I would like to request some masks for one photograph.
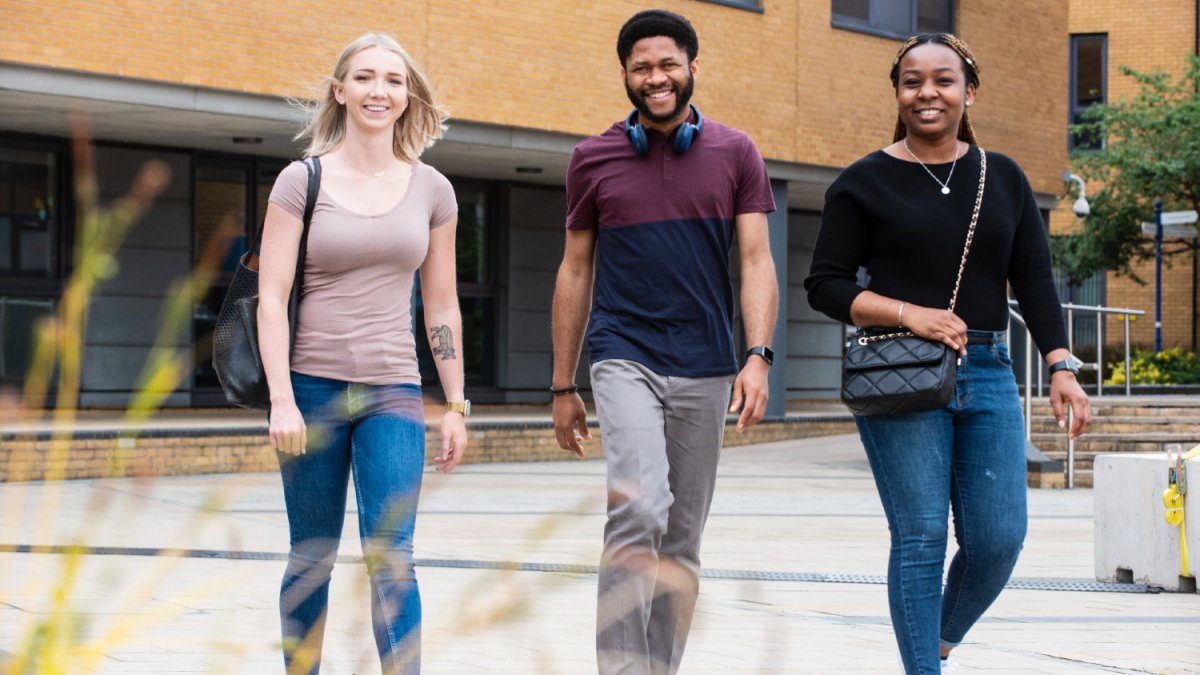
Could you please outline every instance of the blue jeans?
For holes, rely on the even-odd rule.
[[[955,399],[945,408],[925,412],[855,418],[869,460],[892,535],[887,588],[891,617],[906,673],[940,673],[939,646],[954,647],[997,597],[1011,575],[1025,537],[1027,521],[1023,415],[1003,333],[969,331],[973,337],[991,336],[991,344],[969,344],[957,374]],[[947,517],[951,506],[954,514],[954,533],[959,549],[951,563],[943,591],[942,576],[947,544]]]
[[[385,675],[420,672],[420,598],[412,560],[413,535],[424,460],[424,429],[421,393],[418,385],[367,385],[293,373],[291,377],[296,402],[307,426],[307,452],[301,456],[279,453],[279,457],[290,532],[290,551],[281,590],[280,606],[285,662],[289,673],[319,672],[329,584],[343,528],[349,477],[354,476],[360,535],[370,579],[374,636]]]

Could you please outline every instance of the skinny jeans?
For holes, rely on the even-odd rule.
[[[895,415],[855,416],[887,518],[891,539],[888,573],[888,596],[892,622],[906,673],[922,675],[940,673],[939,646],[955,647],[1000,593],[1010,577],[1025,539],[1027,520],[1024,422],[1004,332],[968,331],[973,339],[987,339],[988,344],[970,344],[957,372],[955,398],[943,409]],[[951,510],[957,547],[942,586],[948,538],[947,520]]]
[[[328,605],[329,586],[343,527],[350,476],[354,479],[361,543],[370,580],[373,632],[384,675],[420,673],[421,604],[413,563],[413,534],[424,461],[424,422],[420,387],[412,384],[370,385],[291,373],[295,400],[308,428],[306,453],[298,456],[278,452],[290,533],[288,561],[281,588],[280,607],[286,672],[318,674]]]

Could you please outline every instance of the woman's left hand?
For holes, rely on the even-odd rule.
[[[464,416],[458,412],[446,411],[441,426],[442,447],[438,455],[434,459],[437,471],[448,473],[458,466],[462,460],[467,446],[467,437]]]
[[[1092,416],[1088,397],[1079,384],[1074,374],[1067,371],[1058,371],[1051,376],[1050,389],[1050,403],[1058,424],[1059,428],[1065,428],[1067,421],[1066,406],[1070,406],[1073,415],[1073,419],[1067,435],[1073,441],[1085,432],[1090,424]]]

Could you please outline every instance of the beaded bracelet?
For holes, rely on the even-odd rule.
[[[567,387],[559,388],[552,387],[548,390],[555,396],[560,396],[575,393],[577,392],[579,388],[575,383]]]

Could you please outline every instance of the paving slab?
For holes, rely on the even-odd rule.
[[[0,661],[18,650],[36,625],[54,615],[58,596],[80,621],[79,634],[94,656],[68,672],[133,673],[281,673],[276,599],[288,538],[279,477],[270,473],[0,485]],[[682,673],[900,673],[886,602],[887,528],[861,446],[855,436],[836,436],[726,449],[702,553],[706,573]],[[423,661],[426,673],[595,673],[593,646],[596,574],[604,519],[604,463],[597,461],[465,465],[449,477],[430,472],[425,477],[415,541],[424,610]],[[1079,489],[1031,491],[1029,536],[1014,579],[1026,585],[1007,590],[954,653],[958,672],[1035,673],[1200,673],[1200,595],[1043,590],[1037,584],[1085,586],[1093,581],[1092,492]],[[368,594],[351,499],[340,564],[334,570],[323,673],[379,673],[369,626]]]

